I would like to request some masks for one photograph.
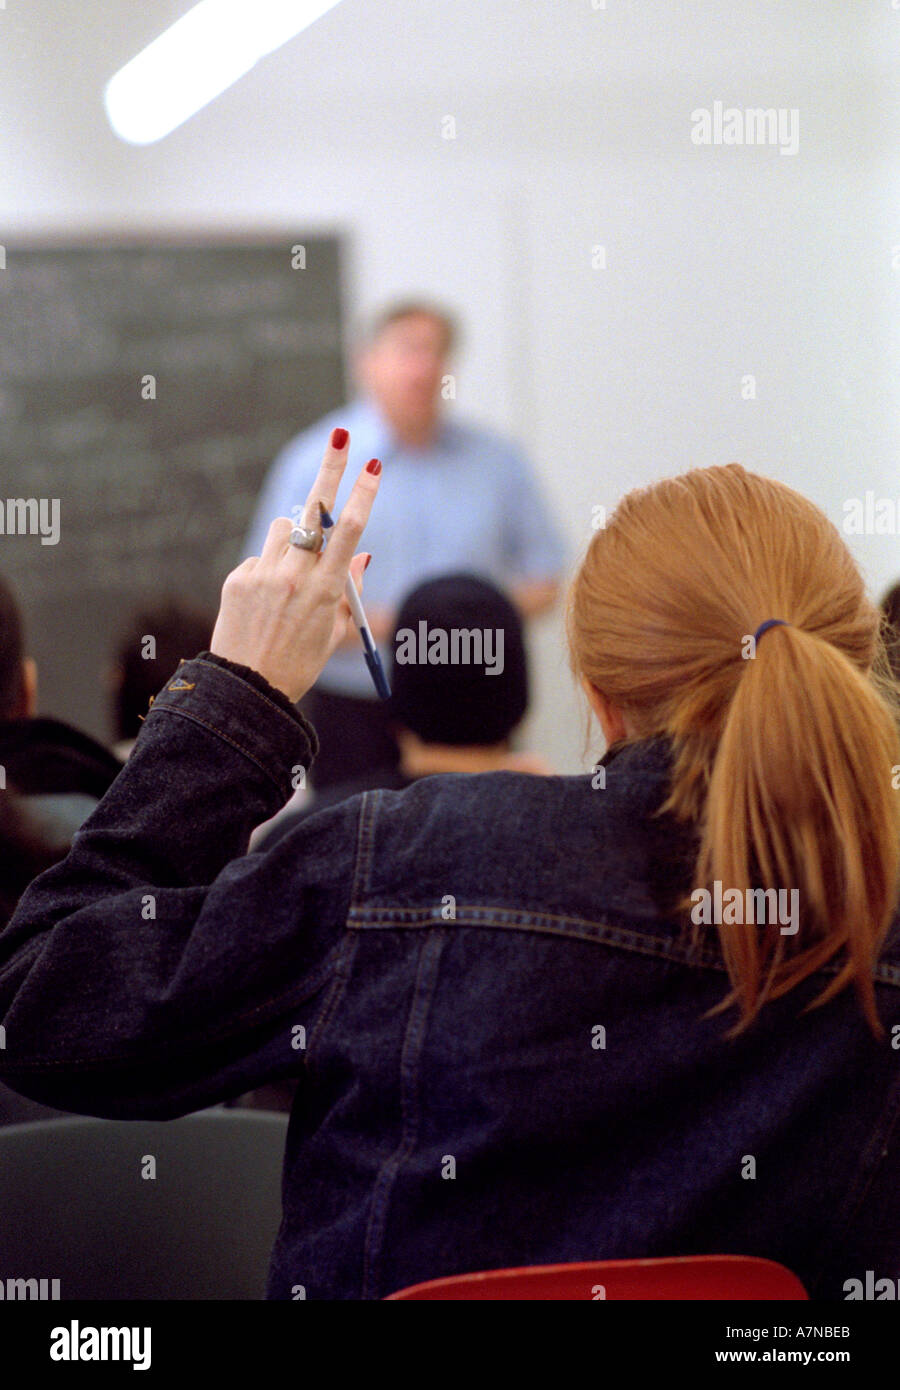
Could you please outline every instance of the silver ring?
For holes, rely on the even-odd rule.
[[[314,530],[300,526],[294,526],[289,537],[289,543],[297,548],[314,552],[319,552],[322,548],[324,541],[324,533],[320,528]]]

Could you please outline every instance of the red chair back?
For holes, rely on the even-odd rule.
[[[624,1300],[809,1300],[801,1281],[785,1267],[767,1259],[729,1255],[704,1255],[698,1256],[592,1262],[515,1268],[448,1276],[405,1288],[390,1295],[389,1300]]]

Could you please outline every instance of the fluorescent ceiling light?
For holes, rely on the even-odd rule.
[[[341,0],[202,0],[115,74],[105,87],[104,102],[113,131],[131,144],[149,144],[167,135],[249,71],[259,60],[291,39],[336,5]]]

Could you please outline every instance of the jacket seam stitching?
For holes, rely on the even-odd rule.
[[[689,965],[700,965],[726,973],[724,963],[709,957],[708,951],[690,952],[674,944],[662,943],[656,938],[608,924],[597,924],[578,919],[542,915],[544,921],[536,921],[533,914],[516,914],[517,920],[506,920],[492,916],[489,920],[465,920],[466,915],[473,916],[471,909],[457,905],[453,924],[458,927],[468,926],[481,930],[528,930],[550,935],[564,935],[605,945],[616,945],[636,952],[677,960]],[[428,929],[442,924],[446,919],[397,920],[398,914],[388,913],[385,920],[378,921],[378,927],[405,930]],[[347,927],[357,931],[372,929],[372,925],[352,912]],[[588,930],[567,930],[579,926]]]
[[[356,903],[360,901],[368,890],[370,877],[370,866],[374,843],[375,824],[381,792],[377,790],[373,792],[367,791],[363,793],[358,826],[356,860],[351,897],[350,913],[352,914]]]
[[[400,1090],[401,1132],[398,1144],[376,1175],[372,1190],[370,1213],[364,1237],[362,1299],[375,1297],[371,1291],[379,1283],[381,1255],[391,1196],[398,1174],[417,1143],[421,1118],[419,1106],[419,1064],[445,936],[439,927],[426,937],[420,951],[415,984],[400,1059]]]
[[[331,988],[317,1016],[311,1025],[308,1046],[306,1050],[305,1063],[308,1076],[312,1079],[316,1070],[313,1064],[313,1054],[332,1018],[350,975],[358,941],[345,931],[339,946]]]
[[[255,754],[240,744],[232,737],[194,713],[168,705],[164,705],[159,708],[159,713],[168,713],[195,723],[211,732],[256,765],[269,779],[277,789],[280,795],[285,795],[285,787],[259,759]],[[303,732],[308,746],[310,740],[300,726],[296,725]]]
[[[688,948],[624,927],[550,914],[534,914],[518,910],[482,909],[468,905],[456,905],[454,920],[456,926],[487,930],[527,930],[552,935],[561,935],[676,961],[692,967],[701,967],[728,974],[724,961],[711,954],[709,948]],[[387,928],[402,930],[426,929],[442,924],[433,915],[438,909],[378,909],[352,907],[347,924],[350,929],[358,931]],[[874,982],[900,988],[900,967],[882,961],[873,970]],[[815,971],[813,975],[836,975],[841,967],[828,961]]]

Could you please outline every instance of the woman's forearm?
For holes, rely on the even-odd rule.
[[[91,1113],[118,1113],[118,1091],[142,1104],[135,1068],[153,1067],[161,1101],[186,1083],[206,1038],[220,1031],[227,1036],[231,1012],[241,995],[234,990],[254,958],[246,948],[228,965],[236,941],[247,941],[247,930],[234,931],[234,913],[243,911],[238,893],[227,907],[220,875],[235,860],[234,872],[262,856],[242,858],[251,829],[285,803],[294,777],[310,761],[315,734],[288,705],[209,656],[183,663],[152,705],[130,760],[74,840],[69,856],[32,882],[0,939],[0,1020],[5,1030],[0,1076],[12,1086],[67,1109],[92,1105]],[[279,973],[268,980],[261,969],[258,1001],[261,1005],[284,985]],[[258,938],[263,943],[270,928],[264,917],[265,884],[256,883],[250,896],[261,905]]]

